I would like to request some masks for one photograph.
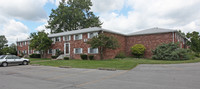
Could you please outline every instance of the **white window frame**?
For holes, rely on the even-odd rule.
[[[80,40],[82,39],[82,34],[76,34],[74,36],[74,40]],[[78,37],[78,39],[76,39],[76,37],[77,35],[81,37]]]
[[[71,39],[71,35],[68,35],[64,36],[63,37],[63,41],[70,41]],[[67,37],[68,39],[65,38]]]
[[[88,38],[90,39],[96,36],[98,36],[98,32],[90,32],[92,33],[88,33]],[[91,37],[91,34],[93,34],[93,37]]]
[[[88,48],[88,53],[91,54],[98,54],[99,53],[98,48]],[[91,49],[95,50],[95,53],[91,53]]]
[[[74,48],[74,54],[82,54],[83,52],[82,48]],[[76,53],[76,49],[80,49],[80,53]]]
[[[55,44],[55,38],[51,38],[51,40],[54,42],[51,44]]]
[[[48,52],[48,54],[52,54],[53,54],[53,50],[54,49],[49,49]],[[50,52],[50,50],[51,50],[51,53]]]
[[[55,38],[55,42],[60,42],[61,41],[61,37],[56,37]],[[57,39],[58,38],[58,41],[56,41]]]

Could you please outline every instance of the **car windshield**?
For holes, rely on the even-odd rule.
[[[0,59],[2,59],[7,55],[2,55],[1,54]]]

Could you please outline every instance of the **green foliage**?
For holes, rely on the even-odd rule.
[[[94,55],[89,55],[89,60],[94,60]]]
[[[64,60],[69,60],[69,57],[64,57]]]
[[[41,55],[39,54],[32,54],[28,56],[31,58],[41,58]]]
[[[0,55],[4,54],[2,52],[2,50],[3,48],[8,41],[7,40],[4,35],[0,35]]]
[[[55,59],[59,56],[51,56],[52,59]]]
[[[99,34],[98,36],[94,37],[89,41],[87,43],[91,45],[92,48],[99,48],[101,56],[101,59],[103,59],[103,51],[106,49],[115,49],[119,47],[119,45],[117,39],[113,36],[107,36],[103,34]]]
[[[126,58],[126,56],[124,52],[120,52],[114,57],[117,58]]]
[[[96,27],[101,27],[102,23],[100,22],[99,17],[95,16],[95,15],[92,11],[91,13],[91,8],[92,4],[91,0],[68,0],[66,5],[66,3],[65,0],[62,0],[59,5],[57,9],[52,9],[52,11],[49,17],[48,23],[49,24],[45,27],[51,29],[51,33],[59,33],[59,32],[75,30],[83,28]]]
[[[56,56],[61,56],[59,55],[63,54],[63,52],[59,50],[56,51]]]
[[[153,59],[162,60],[188,60],[190,58],[188,52],[189,51],[185,49],[181,49],[178,47],[178,43],[174,44],[175,43],[171,43],[167,44],[164,44],[157,47],[156,48],[156,49],[152,51],[153,55],[152,57]]]
[[[82,60],[87,60],[88,58],[89,57],[85,54],[82,54],[80,55]]]
[[[34,49],[41,52],[41,55],[44,56],[44,52],[45,54],[50,47],[52,43],[52,41],[49,37],[48,39],[48,34],[43,31],[40,32],[34,33],[34,35],[31,35],[34,37],[30,37],[33,39],[30,41],[30,43],[29,47],[32,49]]]
[[[4,55],[8,54],[8,53],[13,55],[17,55],[17,49],[16,51],[17,48],[15,44],[13,42],[9,47],[5,47],[2,49],[1,50],[1,54],[5,54]]]
[[[131,47],[131,51],[134,56],[138,58],[144,57],[143,56],[144,54],[146,49],[144,45],[140,44],[135,44],[135,45]]]
[[[186,37],[190,40],[186,43],[190,46],[190,49],[198,54],[200,53],[200,37],[199,32],[194,31],[191,33],[187,33]]]

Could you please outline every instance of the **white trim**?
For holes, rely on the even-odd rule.
[[[80,39],[79,40],[83,39],[82,38],[82,34],[80,34]]]
[[[70,39],[68,41],[72,40],[71,39],[71,35],[68,35],[68,39]]]
[[[90,38],[90,33],[86,34],[88,35],[88,38]]]
[[[98,53],[98,48],[94,48],[92,49],[96,49],[95,52],[96,53],[91,53],[90,51],[92,48],[88,48],[88,53],[91,54],[98,54],[99,52]]]
[[[70,47],[70,43],[64,43],[64,55],[69,55],[70,55]],[[66,53],[66,44],[68,44],[69,46],[69,53],[67,54]]]
[[[67,36],[63,36],[63,41],[66,41],[65,38]]]
[[[81,48],[74,48],[74,54],[82,54],[83,53],[83,49]],[[80,49],[81,52],[80,53],[76,53],[75,49],[76,51],[76,49]]]

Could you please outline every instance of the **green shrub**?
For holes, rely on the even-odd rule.
[[[51,56],[52,59],[55,59],[59,56]]]
[[[115,57],[116,58],[125,58],[126,56],[124,52],[122,52],[118,53]]]
[[[89,60],[94,60],[94,55],[89,55]]]
[[[69,57],[64,57],[64,60],[69,60]]]
[[[144,45],[140,44],[135,44],[135,45],[131,47],[131,51],[134,56],[138,58],[139,58],[143,57],[146,49]]]
[[[31,58],[41,58],[41,55],[39,54],[32,54],[28,56]]]
[[[186,60],[190,59],[190,57],[188,53],[189,53],[188,50],[179,48],[177,42],[176,44],[172,43],[168,43],[170,44],[163,44],[155,48],[157,49],[153,50],[152,51],[153,55],[152,57],[153,59],[162,60]]]
[[[86,57],[89,57],[85,54],[82,54],[80,55],[82,60],[87,60],[88,58]]]

